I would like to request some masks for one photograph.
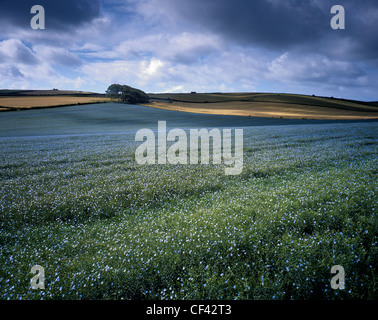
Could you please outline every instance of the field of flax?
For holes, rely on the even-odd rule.
[[[134,158],[136,144],[133,134],[97,134],[92,135],[0,138],[0,299],[295,299],[376,299],[377,273],[377,127],[375,123],[360,124],[257,127],[244,129],[244,170],[239,176],[224,176],[224,165],[137,165]],[[331,267],[339,264],[345,268],[345,290],[331,289]],[[45,290],[32,290],[30,283],[33,265],[41,265],[45,271]]]

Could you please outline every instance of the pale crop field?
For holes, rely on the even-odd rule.
[[[44,107],[61,106],[79,104],[94,103],[110,101],[110,98],[88,97],[57,96],[33,96],[23,97],[18,96],[14,97],[0,97],[0,111],[8,110],[13,108],[22,109],[27,109],[39,107]]]
[[[165,94],[150,94],[152,101],[148,105],[155,108],[188,112],[194,112],[206,114],[231,115],[255,117],[266,117],[292,119],[324,119],[331,120],[378,119],[378,108],[376,103],[369,103],[322,97],[291,94],[257,93],[221,93],[171,94],[167,93]]]
[[[350,124],[251,127],[244,130],[244,169],[239,176],[224,176],[224,165],[136,165],[134,157],[136,144],[133,133],[54,136],[0,137],[0,299],[7,299],[311,299],[377,299],[377,128],[376,123]],[[33,290],[29,282],[34,275],[29,272],[34,265],[43,266],[45,271],[45,290]],[[331,267],[340,264],[345,270],[345,290],[331,289]]]

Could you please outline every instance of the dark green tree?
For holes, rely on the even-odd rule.
[[[116,99],[121,100],[122,89],[122,85],[118,84],[111,84],[106,91],[107,96],[113,99]]]
[[[107,96],[111,98],[117,99],[122,102],[124,103],[133,104],[144,103],[148,103],[150,100],[149,96],[144,92],[141,90],[125,85],[115,84],[111,84],[106,91]]]

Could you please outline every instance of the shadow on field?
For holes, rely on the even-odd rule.
[[[315,120],[267,118],[189,113],[151,108],[143,106],[112,103],[101,103],[76,106],[9,112],[0,113],[0,137],[33,136],[48,135],[116,133],[134,132],[142,128],[149,128],[156,131],[158,120],[167,121],[167,128],[209,128],[213,127],[224,128],[259,126],[296,125],[339,123],[366,122],[375,120]]]

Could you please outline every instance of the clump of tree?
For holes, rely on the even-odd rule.
[[[144,92],[141,90],[125,85],[115,84],[111,84],[106,91],[107,96],[113,99],[117,99],[119,101],[123,103],[133,104],[144,103],[148,103],[150,100],[149,96]]]

